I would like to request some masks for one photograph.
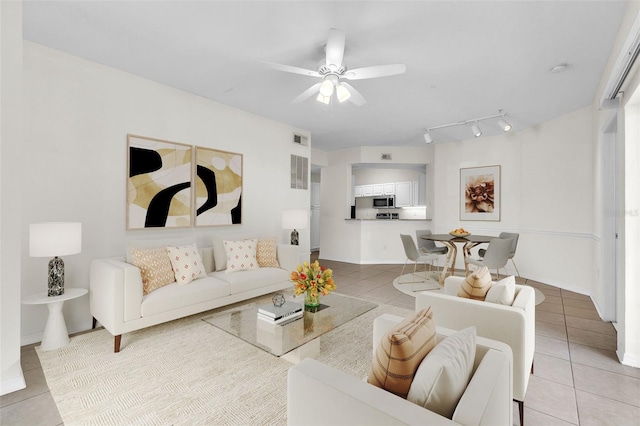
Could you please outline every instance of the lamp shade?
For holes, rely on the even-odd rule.
[[[51,222],[47,223],[38,223],[30,225],[30,256],[35,257],[51,257],[76,254],[81,252],[81,223],[71,222]]]
[[[309,214],[307,210],[299,209],[301,210],[284,210],[282,214],[282,229],[306,229],[308,226],[308,220]]]

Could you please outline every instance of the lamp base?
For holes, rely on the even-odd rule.
[[[291,234],[291,245],[299,245],[299,236],[298,232],[294,229]]]
[[[48,296],[52,297],[55,296],[59,296],[64,294],[64,263],[62,259],[56,256],[49,262],[48,267]]]

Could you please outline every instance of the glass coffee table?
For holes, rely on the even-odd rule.
[[[339,294],[335,292],[321,298],[321,305],[316,312],[304,311],[303,316],[284,325],[272,324],[257,318],[258,306],[271,303],[273,294],[254,299],[247,303],[221,311],[206,317],[202,320],[253,345],[267,352],[295,363],[307,357],[314,357],[318,355],[320,344],[320,336],[376,307],[375,303]],[[303,305],[304,296],[293,297],[293,291],[283,292],[287,301],[291,301]]]

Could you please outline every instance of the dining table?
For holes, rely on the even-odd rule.
[[[444,286],[444,281],[447,275],[447,270],[450,270],[450,275],[454,275],[455,265],[458,251],[457,248],[456,243],[462,243],[463,258],[465,269],[465,276],[469,274],[468,264],[466,259],[470,254],[471,249],[479,244],[488,243],[493,239],[499,238],[495,236],[479,235],[470,234],[465,236],[458,236],[450,234],[432,234],[430,235],[422,235],[420,238],[428,240],[440,242],[448,248],[445,263],[440,274],[439,281],[440,286]]]

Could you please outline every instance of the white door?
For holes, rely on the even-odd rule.
[[[311,195],[310,218],[310,249],[314,251],[320,249],[320,183],[312,182],[311,185]]]

